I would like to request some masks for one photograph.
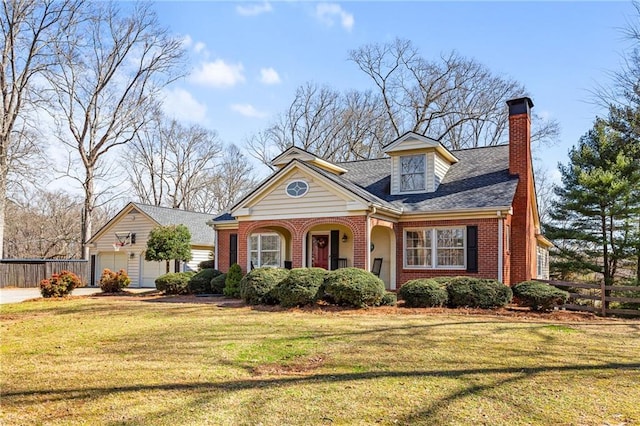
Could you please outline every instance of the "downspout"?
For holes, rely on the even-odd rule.
[[[377,210],[375,206],[371,206],[370,210],[366,216],[366,241],[365,254],[366,252],[365,261],[365,270],[369,271],[371,268],[371,258],[370,260],[371,252],[370,248],[371,244],[371,238],[370,234],[371,228],[370,223],[370,219],[372,215],[376,214]]]
[[[214,234],[214,268],[218,268],[219,267],[218,262],[219,257],[218,256],[218,229],[213,224]]]
[[[503,233],[503,224],[504,220],[503,219],[500,210],[497,213],[499,217],[498,222],[498,260],[497,264],[498,266],[497,281],[501,283],[503,282],[503,254],[504,250]]]

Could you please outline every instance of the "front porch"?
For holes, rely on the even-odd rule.
[[[378,259],[381,264],[379,275],[388,289],[395,289],[396,241],[393,223],[364,216],[330,218],[296,219],[285,221],[265,221],[239,222],[237,232],[237,261],[245,273],[251,269],[265,266],[289,268],[317,267],[329,270],[350,267],[372,270],[374,259]],[[218,251],[230,250],[223,247],[226,239],[218,238]],[[227,265],[219,264],[222,269]]]

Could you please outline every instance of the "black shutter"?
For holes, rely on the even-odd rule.
[[[234,233],[230,234],[229,247],[229,263],[228,267],[229,267],[234,264],[237,263],[238,234]]]
[[[96,255],[91,255],[90,266],[90,286],[95,288],[96,284]]]
[[[339,230],[330,230],[330,270],[334,270],[338,269],[339,248],[340,238],[340,234]]]
[[[467,226],[467,272],[478,272],[478,226]]]

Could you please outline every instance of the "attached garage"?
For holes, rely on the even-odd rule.
[[[150,230],[159,225],[165,226],[182,224],[188,228],[191,234],[191,245],[192,261],[181,267],[185,270],[195,270],[199,262],[210,258],[210,253],[214,252],[214,231],[206,222],[212,219],[212,215],[136,203],[129,203],[90,239],[90,251],[91,259],[96,261],[92,265],[92,270],[95,278],[94,283],[98,286],[101,273],[106,268],[117,271],[121,269],[125,270],[131,280],[130,287],[138,287],[155,288],[155,278],[165,273],[166,267],[165,262],[147,262],[144,258],[147,240]],[[170,260],[170,269],[173,273],[175,267],[175,262]],[[113,249],[116,244],[121,244],[118,252]]]
[[[155,279],[161,275],[165,274],[166,268],[166,262],[152,262],[146,261],[143,258],[142,260],[140,287],[155,287]]]

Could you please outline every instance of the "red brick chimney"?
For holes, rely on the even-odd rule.
[[[530,113],[533,103],[530,98],[524,97],[507,101],[509,109],[509,172],[513,175],[517,175],[519,179],[513,202],[513,215],[511,223],[511,245],[510,268],[511,272],[510,283],[512,285],[532,279],[533,274],[535,247],[535,231],[534,227],[532,199],[534,188],[530,138],[531,132],[531,122]]]

